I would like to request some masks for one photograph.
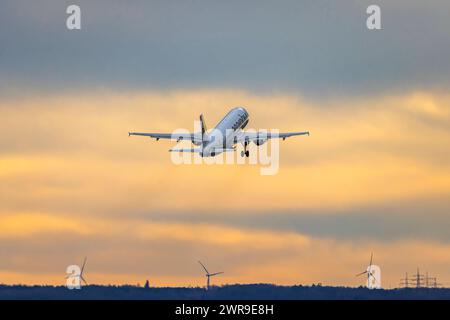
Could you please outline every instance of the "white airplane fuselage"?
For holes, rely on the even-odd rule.
[[[232,109],[216,126],[211,132],[207,133],[207,137],[203,143],[203,148],[200,154],[202,157],[215,156],[221,153],[225,150],[232,149],[235,143],[235,137],[238,131],[243,129],[249,123],[249,113],[242,107],[238,107]]]

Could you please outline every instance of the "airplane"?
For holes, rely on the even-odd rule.
[[[246,149],[251,141],[258,146],[263,144],[269,139],[278,138],[285,139],[292,136],[309,135],[309,131],[299,132],[280,133],[260,132],[246,132],[243,130],[249,122],[249,113],[242,107],[237,107],[230,110],[216,126],[211,132],[207,132],[207,130],[203,114],[200,115],[201,132],[195,133],[157,133],[129,132],[128,136],[144,136],[154,138],[158,141],[160,139],[167,139],[179,141],[184,140],[190,141],[199,148],[183,149],[170,149],[169,152],[185,152],[198,153],[202,157],[213,157],[224,152],[236,151],[236,144],[242,143],[244,149],[241,153],[241,157],[249,157],[249,150]]]

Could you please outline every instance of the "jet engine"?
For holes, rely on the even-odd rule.
[[[258,146],[262,145],[269,139],[258,139],[256,140],[252,141]]]

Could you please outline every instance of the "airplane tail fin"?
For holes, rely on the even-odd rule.
[[[207,129],[203,115],[202,113],[200,116],[201,128],[202,136],[204,136],[207,130]]]

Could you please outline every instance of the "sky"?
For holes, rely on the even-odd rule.
[[[205,282],[199,259],[212,271],[226,271],[212,283],[324,284],[359,287],[365,280],[354,275],[365,270],[373,251],[375,263],[381,267],[383,287],[396,287],[405,273],[427,272],[450,287],[450,89],[450,4],[446,1],[375,1],[381,8],[382,30],[369,31],[366,27],[366,8],[374,1],[130,1],[16,1],[0,2],[0,283],[52,284],[64,286],[66,266],[81,263],[87,255],[86,281],[99,284],[144,283],[147,278],[155,286],[202,286]],[[282,131],[311,131],[311,136],[288,139],[280,144],[280,171],[274,176],[261,176],[259,165],[174,165],[168,152],[174,143],[127,136],[128,131],[171,132],[178,127],[193,130],[193,121],[203,112],[208,126],[213,127],[230,108],[244,105],[250,114],[249,128],[276,128]],[[81,7],[81,30],[66,30],[66,7],[74,3]]]

